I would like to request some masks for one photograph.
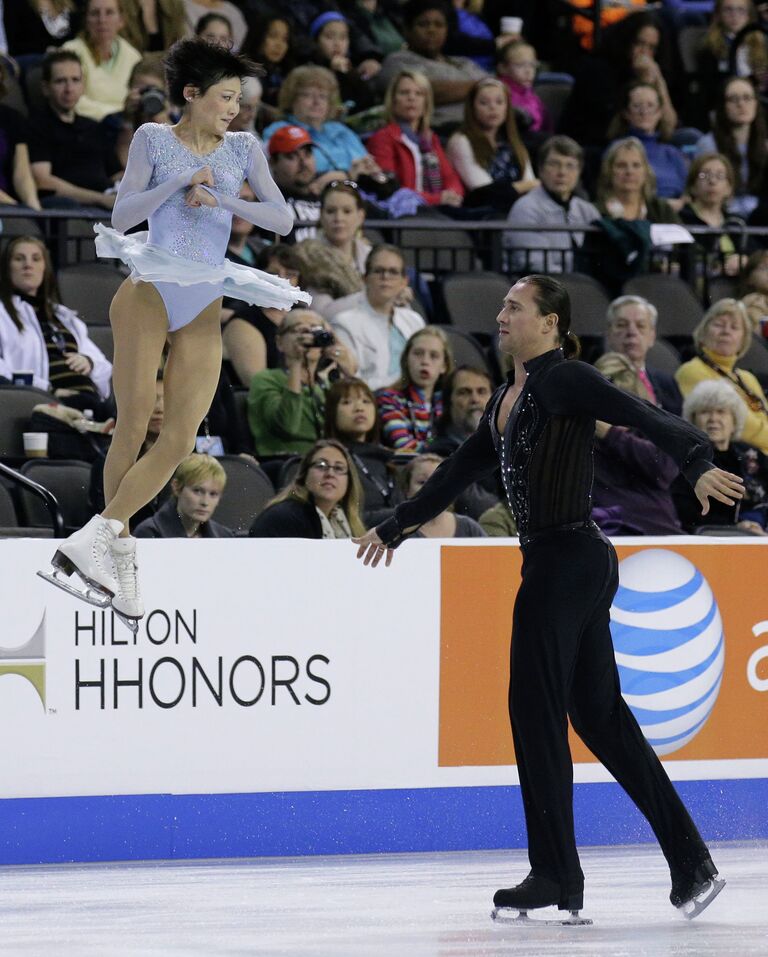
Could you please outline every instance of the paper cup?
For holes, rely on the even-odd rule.
[[[26,457],[30,458],[43,457],[47,457],[48,449],[48,433],[42,432],[25,432],[23,435],[24,452]]]
[[[500,32],[504,34],[521,35],[523,28],[523,19],[519,17],[503,16],[500,20]]]

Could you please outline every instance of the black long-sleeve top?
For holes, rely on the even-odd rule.
[[[512,379],[498,389],[490,399],[477,430],[437,470],[417,495],[397,507],[394,515],[376,529],[384,544],[395,548],[405,537],[404,530],[419,526],[444,510],[467,485],[500,465],[506,495],[517,522],[520,539],[523,544],[541,531],[590,523],[594,444],[595,420],[637,428],[673,459],[692,486],[712,466],[713,449],[706,435],[684,421],[615,387],[591,366],[577,360],[565,361],[562,349],[554,349],[523,364],[528,376],[501,435],[496,428],[498,408]]]

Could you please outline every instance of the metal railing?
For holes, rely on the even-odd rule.
[[[51,526],[54,538],[64,538],[64,524],[63,515],[56,497],[48,489],[0,461],[0,475],[14,484],[23,488],[35,496],[42,499],[48,510],[51,520]]]

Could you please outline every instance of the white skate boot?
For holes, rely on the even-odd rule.
[[[118,584],[114,574],[110,546],[124,526],[121,522],[96,515],[85,526],[62,542],[52,559],[53,573],[37,572],[39,576],[67,592],[97,607],[108,608],[118,589]],[[64,580],[76,573],[85,585],[84,590]]]
[[[117,591],[112,601],[112,610],[135,635],[138,630],[138,622],[145,614],[143,603],[140,595],[138,579],[138,569],[136,557],[136,539],[132,537],[115,538],[110,545],[118,587]]]

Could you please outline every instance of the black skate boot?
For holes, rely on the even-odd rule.
[[[707,859],[698,866],[693,873],[683,875],[680,871],[673,874],[670,898],[672,905],[679,909],[687,919],[691,920],[698,916],[714,899],[721,892],[725,885],[725,880],[717,878],[718,872],[711,859]]]
[[[531,872],[520,884],[508,889],[501,889],[496,892],[493,899],[494,909],[491,915],[494,920],[515,923],[531,923],[576,925],[591,924],[591,920],[579,917],[579,912],[583,906],[583,890],[572,893],[564,893],[559,883],[544,877],[535,875]],[[554,920],[531,920],[527,915],[527,911],[556,905],[559,910],[568,910],[571,917]],[[517,911],[517,917],[510,916],[509,911]]]

